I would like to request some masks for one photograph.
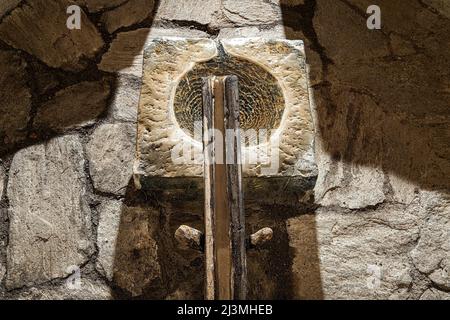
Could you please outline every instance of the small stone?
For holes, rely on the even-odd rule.
[[[116,88],[110,109],[111,117],[115,120],[122,121],[126,121],[135,123],[137,120],[137,112],[138,108],[141,84],[141,79],[133,76],[127,75],[118,75]]]
[[[31,106],[31,94],[27,84],[26,62],[12,51],[0,51],[0,124],[0,152],[13,143],[24,139],[26,135],[25,129],[29,119],[29,114]]]
[[[424,223],[421,227],[420,238],[417,244],[410,253],[413,263],[419,271],[426,274],[430,274],[444,270],[448,270],[450,263],[448,259],[450,255],[450,243],[449,239],[450,231],[450,199],[447,194],[438,192],[422,192],[421,199],[422,211],[426,212],[423,218]],[[438,273],[435,273],[432,280],[440,283],[444,285],[448,279],[441,279]]]
[[[90,236],[91,225],[90,210],[85,198],[87,181],[84,172],[84,165],[83,148],[79,137],[75,135],[69,135],[51,140],[45,144],[31,146],[16,153],[11,164],[8,187],[10,226],[7,256],[7,270],[6,287],[11,289],[43,283],[56,278],[62,278],[71,273],[69,269],[74,266],[79,266],[85,262],[92,251]]]
[[[87,147],[87,154],[89,162],[90,173],[93,180],[94,186],[98,191],[120,195],[124,195],[126,191],[133,172],[133,162],[135,157],[136,131],[136,126],[133,124],[103,124],[95,130]]]
[[[278,4],[274,3],[274,1],[246,0],[237,1],[233,0],[223,0],[223,12],[226,18],[235,24],[243,26],[244,25],[257,25],[272,24],[282,21],[282,15],[281,10]]]
[[[122,203],[119,201],[111,200],[101,204],[99,208],[99,222],[97,236],[97,243],[99,250],[96,267],[98,271],[104,275],[109,281],[113,281],[114,260],[117,244],[117,238],[119,234],[122,210]]]
[[[100,70],[110,72],[118,72],[135,76],[140,78],[142,76],[143,48],[150,30],[146,28],[119,33],[111,45],[107,53],[105,53],[98,67]]]
[[[280,5],[293,6],[304,5],[304,1],[306,0],[280,0]]]
[[[407,285],[410,284],[409,271],[414,268],[411,264],[409,254],[411,243],[417,240],[419,233],[418,225],[421,220],[403,209],[393,206],[386,208],[368,211],[363,214],[354,214],[338,213],[335,209],[329,210],[322,208],[317,211],[315,215],[305,215],[287,220],[287,228],[289,239],[289,243],[293,251],[293,267],[295,298],[302,299],[387,299],[394,296]],[[405,298],[403,294],[399,296]]]
[[[108,32],[112,33],[116,31],[121,28],[130,26],[141,22],[147,18],[152,14],[155,3],[155,0],[132,0],[115,9],[108,11],[102,15],[101,20],[105,25]]]
[[[104,43],[100,34],[92,23],[82,11],[81,30],[71,30],[66,27],[68,16],[66,12],[72,1],[66,0],[51,1],[45,0],[27,0],[26,4],[15,9],[11,14],[6,17],[0,25],[0,38],[8,44],[15,48],[23,50],[30,54],[35,56],[48,65],[57,68],[74,71],[83,69],[86,65],[86,59],[94,58],[97,52],[103,47]]]
[[[177,0],[161,0],[156,16],[156,20],[164,20],[187,21],[195,22],[201,24],[206,25],[210,24],[221,10],[221,0],[209,0],[206,6],[204,0],[185,0],[181,1]]]
[[[107,106],[107,102],[110,92],[110,88],[109,84],[103,81],[95,82],[82,82],[68,87],[57,92],[54,97],[39,108],[34,122],[36,127],[40,129],[44,129],[49,128],[57,131],[86,126],[95,123],[100,115],[105,112]]]
[[[450,289],[450,271],[449,273],[450,265],[450,261],[448,258],[447,260],[446,267],[435,270],[429,277],[439,288],[449,291]]]

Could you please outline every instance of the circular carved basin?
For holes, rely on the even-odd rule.
[[[240,107],[240,125],[242,130],[253,129],[257,130],[264,129],[269,130],[278,128],[281,121],[285,105],[284,97],[281,89],[275,77],[262,67],[247,60],[226,55],[222,57],[218,57],[206,62],[196,64],[190,71],[186,73],[180,81],[176,90],[174,102],[174,112],[178,123],[183,130],[192,137],[194,136],[194,124],[197,123],[201,124],[202,118],[202,77],[211,76],[237,75],[239,79]]]

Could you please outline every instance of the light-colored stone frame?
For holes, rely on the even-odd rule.
[[[218,55],[219,42],[209,39],[189,39],[168,37],[152,39],[144,50],[143,81],[139,107],[136,161],[134,168],[134,173],[138,183],[140,177],[163,177],[167,178],[184,177],[200,177],[204,174],[201,162],[197,164],[175,164],[171,158],[171,150],[182,142],[190,144],[201,155],[201,144],[190,137],[178,126],[173,109],[173,101],[178,83],[183,76],[193,68],[196,63],[207,61]],[[269,142],[272,147],[276,146],[277,139],[279,139],[279,172],[261,174],[261,165],[245,165],[243,169],[244,176],[251,177],[271,176],[275,177],[290,176],[311,176],[317,173],[314,157],[314,128],[308,90],[308,75],[303,42],[287,40],[250,38],[218,40],[228,54],[254,62],[268,71],[277,79],[284,95],[286,105],[280,126],[272,135]],[[243,154],[255,151],[244,148]]]

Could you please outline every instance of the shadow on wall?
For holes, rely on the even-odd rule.
[[[317,113],[317,130],[321,137],[321,148],[334,160],[350,164],[353,169],[360,167],[378,168],[388,175],[388,182],[393,175],[422,189],[450,191],[450,129],[449,125],[450,75],[449,71],[450,63],[447,53],[450,46],[448,35],[450,20],[419,1],[411,1],[407,4],[401,0],[355,1],[305,0],[303,5],[282,7],[286,36],[290,39],[301,39],[305,41],[307,59],[311,69],[311,78]],[[371,4],[379,5],[382,13],[382,30],[369,30],[366,25],[367,16],[366,9]],[[335,168],[326,167],[324,180],[337,173]]]
[[[306,0],[296,6],[294,1],[282,6],[286,38],[305,40],[307,61],[310,66],[310,77],[317,115],[316,129],[321,138],[317,141],[318,163],[321,172],[316,188],[316,201],[325,205],[338,205],[349,208],[349,203],[334,196],[335,192],[342,194],[369,193],[382,189],[385,194],[385,200],[403,202],[402,193],[410,189],[412,196],[420,189],[437,190],[448,193],[450,189],[450,108],[450,60],[447,53],[450,49],[448,33],[450,29],[450,19],[419,1],[387,0],[363,1]],[[321,282],[315,219],[312,215],[310,221],[304,224],[302,232],[310,239],[299,244],[293,271],[297,278],[295,291],[298,298],[319,298],[323,295],[320,288],[314,289],[314,282]],[[382,13],[382,30],[369,30],[366,25],[367,18],[366,9],[373,4],[379,5]],[[351,188],[351,180],[359,176],[366,189]],[[371,202],[367,207],[377,205]]]

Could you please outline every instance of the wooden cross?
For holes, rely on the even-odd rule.
[[[239,97],[238,78],[234,76],[227,76],[219,77],[214,76],[203,78],[203,138],[205,201],[204,212],[205,230],[204,234],[196,229],[186,226],[180,226],[174,235],[182,246],[204,251],[206,275],[205,286],[205,298],[209,300],[245,300],[247,291],[247,274],[246,251],[249,246],[257,246],[271,239],[273,233],[270,228],[264,228],[246,239],[243,188],[242,184],[241,143],[239,129]]]

